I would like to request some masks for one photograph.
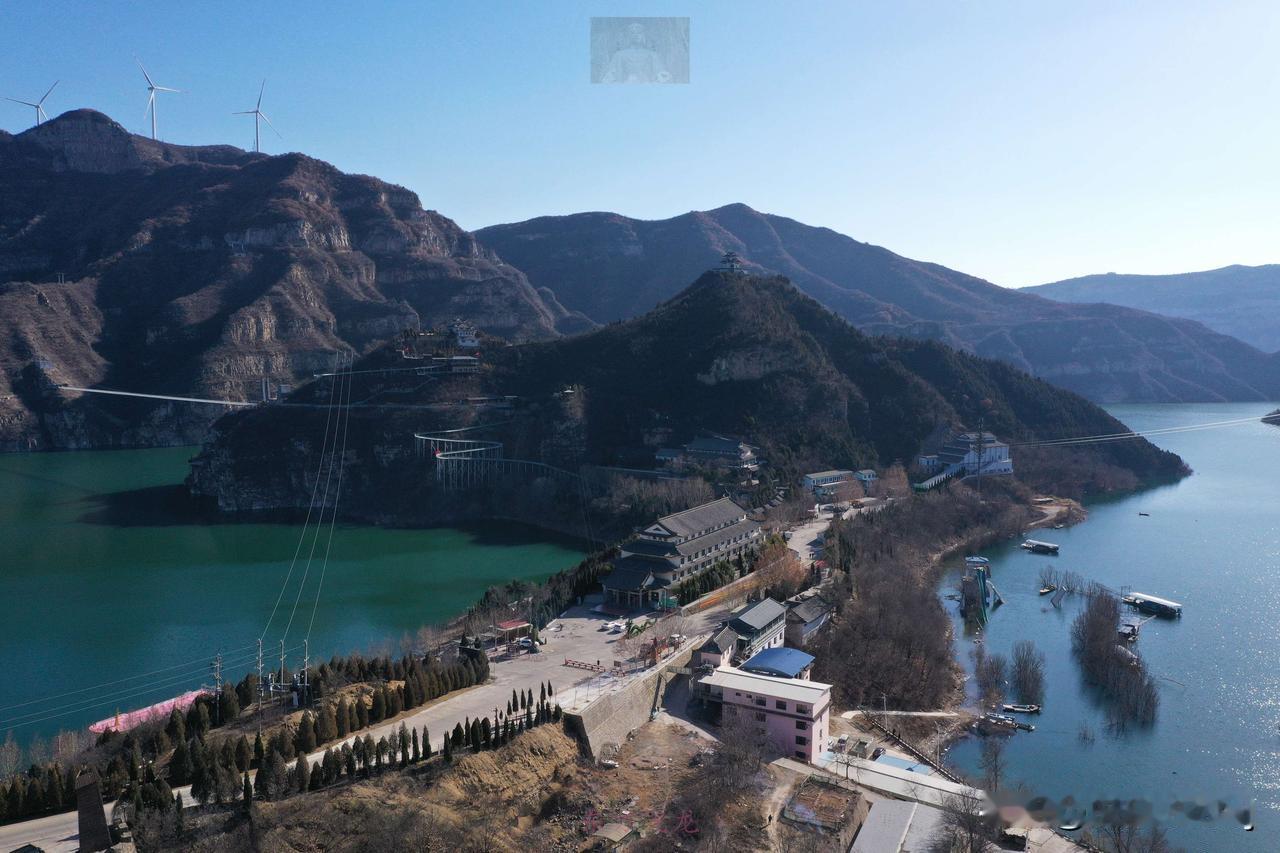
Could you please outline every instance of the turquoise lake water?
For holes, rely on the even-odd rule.
[[[299,541],[300,524],[203,523],[184,508],[179,489],[192,448],[0,456],[0,657],[5,673],[0,685],[0,738],[11,727],[20,741],[71,728],[178,694],[210,679],[206,662],[221,649],[235,678],[247,672]],[[397,651],[403,634],[459,614],[490,586],[514,579],[539,580],[582,559],[581,544],[519,526],[491,524],[468,529],[399,530],[338,525],[318,605],[314,605],[321,562],[315,561],[286,640],[289,646],[301,643],[315,608],[309,646],[314,658],[367,649]],[[297,598],[300,564],[264,642],[270,663]],[[32,705],[28,702],[157,670],[157,674]],[[288,658],[293,668],[302,662],[299,650]]]
[[[1145,799],[1167,809],[1173,801],[1255,803],[1256,831],[1246,834],[1230,816],[1208,823],[1176,815],[1164,822],[1172,842],[1189,850],[1280,851],[1280,427],[1257,424],[1167,435],[1152,440],[1181,455],[1196,473],[1175,484],[1089,506],[1089,520],[1069,529],[1040,531],[1034,536],[1061,544],[1059,557],[1026,554],[1013,542],[982,552],[993,561],[993,579],[1006,603],[995,611],[984,633],[987,651],[1008,655],[1014,642],[1029,638],[1047,655],[1047,686],[1044,712],[1033,720],[1038,730],[1013,736],[1006,751],[1008,781],[1025,783],[1033,792],[1060,799],[1068,795],[1087,805],[1096,798]],[[1160,717],[1151,729],[1108,733],[1103,705],[1083,683],[1070,651],[1069,627],[1082,603],[1069,596],[1058,611],[1037,594],[1039,568],[1050,563],[1118,589],[1125,587],[1182,602],[1185,614],[1178,620],[1155,619],[1143,625],[1137,647],[1160,684]],[[1136,431],[1265,415],[1268,405],[1110,406],[1109,411]],[[956,744],[947,757],[956,766],[981,778],[977,738]],[[957,615],[958,655],[968,669],[973,637],[965,637]],[[1097,735],[1092,746],[1083,746],[1078,737],[1082,722]],[[945,592],[958,585],[959,565],[944,582]]]

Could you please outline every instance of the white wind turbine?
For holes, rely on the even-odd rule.
[[[265,88],[265,80],[264,78],[255,108],[251,110],[234,112],[237,115],[253,115],[255,120],[255,142],[254,149],[255,153],[260,152],[260,138],[259,134],[260,126],[260,120],[266,122],[277,135],[282,137],[269,120],[269,119],[260,109]]]
[[[35,125],[38,126],[44,121],[48,121],[48,115],[44,110],[42,105],[49,95],[60,81],[56,81],[39,101],[33,103],[13,98],[6,98],[7,100],[28,106],[33,107],[35,111]]]
[[[156,95],[161,92],[178,93],[182,90],[155,85],[140,61],[135,57],[136,61],[146,80],[149,94],[147,110],[150,114],[151,120],[151,136],[153,140],[157,139]]]

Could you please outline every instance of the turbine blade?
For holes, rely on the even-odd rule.
[[[231,114],[235,115],[249,114],[251,115],[256,113],[256,110],[251,110],[247,111],[236,111]]]
[[[261,104],[264,90],[265,90],[265,78],[261,84],[259,97],[256,105],[256,109],[260,109]]]
[[[266,115],[258,111],[258,114],[279,137],[283,138],[279,132],[270,121]]]
[[[56,87],[61,80],[55,82],[39,101],[41,105],[49,95]]]
[[[135,60],[144,75],[144,77],[150,87],[154,87],[154,83],[147,72],[145,68],[137,57],[135,55]]]
[[[41,105],[36,107],[38,114],[42,121],[48,121],[48,115]]]
[[[146,109],[144,109],[144,116],[148,115],[154,107],[155,95],[154,91],[150,93]]]
[[[36,107],[40,105],[33,103],[24,101],[8,97],[4,99],[27,106]]]
[[[162,92],[181,93],[183,90],[168,87],[154,86],[154,90],[157,91]]]

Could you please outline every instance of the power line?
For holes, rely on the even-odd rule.
[[[306,637],[308,642],[313,627],[329,560],[338,511],[345,469],[345,452],[350,419],[349,409],[339,409],[339,419],[342,424],[342,435],[341,448],[338,458],[339,471],[333,507],[331,511],[329,533],[312,611],[307,630]],[[346,390],[346,402],[350,402],[352,379],[348,371]]]
[[[1262,415],[1253,417],[1153,429],[1149,430],[1120,432],[1078,437],[1070,437],[1011,443],[1010,447],[1046,447],[1109,442],[1170,435],[1178,433],[1245,425],[1262,421]]]
[[[258,640],[265,637],[270,628],[296,566],[315,504],[320,480],[320,473],[323,467],[325,454],[329,439],[329,429],[333,411],[333,402],[336,392],[337,380],[330,385],[329,408],[326,417],[325,430],[316,470],[315,478],[306,516],[290,566],[268,620]]]
[[[36,704],[42,704],[62,698],[108,687],[178,669],[189,668],[198,664],[207,666],[207,656],[201,658],[148,672],[61,693],[39,699],[35,699],[0,707],[0,711],[5,711]],[[253,648],[254,644],[231,650],[231,655],[244,649]]]

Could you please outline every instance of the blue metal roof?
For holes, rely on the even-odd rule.
[[[744,671],[787,678],[795,678],[815,661],[815,657],[797,649],[782,647],[775,647],[760,651],[739,667]]]

